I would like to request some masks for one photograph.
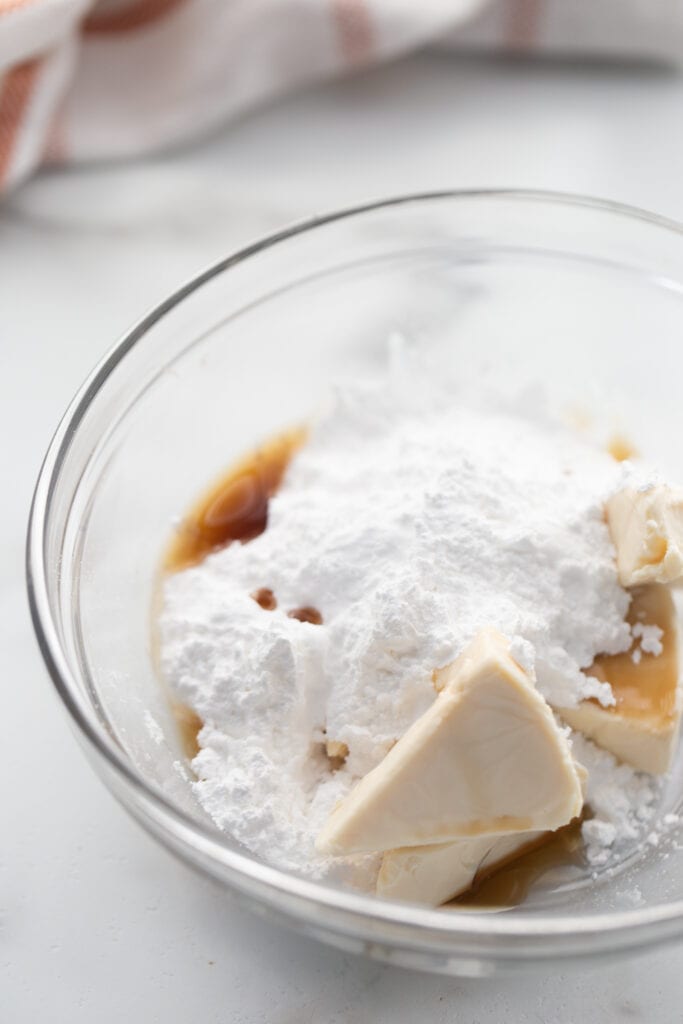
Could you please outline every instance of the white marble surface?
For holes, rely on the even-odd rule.
[[[669,948],[592,972],[467,981],[417,975],[344,956],[246,915],[153,843],[127,818],[88,769],[53,695],[32,637],[23,590],[23,542],[29,498],[41,456],[57,419],[84,374],[127,325],[185,278],[243,242],[299,216],[390,193],[443,187],[524,186],[582,191],[631,202],[683,219],[683,79],[658,70],[482,63],[426,56],[271,106],[197,149],[148,162],[43,175],[0,207],[0,478],[3,482],[0,535],[3,709],[0,737],[4,758],[0,852],[0,1019],[8,1024],[35,1022],[266,1022],[270,1024],[398,1024],[416,1020],[478,1022],[679,1022],[683,947]]]

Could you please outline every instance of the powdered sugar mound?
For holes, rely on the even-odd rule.
[[[510,655],[529,675],[533,676],[535,672],[535,658],[536,656],[535,647],[522,637],[518,636],[513,636],[510,641]]]
[[[637,772],[627,765],[619,763],[612,755],[598,747],[576,731],[572,735],[572,754],[588,771],[586,800],[594,816],[582,824],[582,833],[585,844],[585,854],[589,864],[596,868],[604,865],[644,836],[652,822],[661,792],[661,782],[649,775]]]
[[[292,462],[280,492],[272,499],[267,532],[246,545],[234,544],[166,580],[161,620],[162,668],[175,694],[196,710],[205,723],[195,767],[199,800],[218,824],[258,854],[281,865],[320,874],[334,867],[313,854],[313,839],[335,802],[380,759],[433,700],[432,670],[451,662],[483,626],[494,626],[512,639],[515,658],[536,672],[538,687],[554,705],[569,705],[589,695],[610,703],[610,687],[582,673],[598,653],[619,653],[632,641],[625,619],[629,598],[617,583],[613,550],[603,516],[603,501],[619,484],[623,470],[607,455],[562,426],[512,413],[467,408],[444,394],[426,403],[405,402],[395,389],[364,386],[345,391]],[[346,743],[349,753],[344,767],[333,774],[322,750],[324,738]],[[307,604],[322,612],[323,626],[288,618],[286,611]],[[278,610],[264,611],[248,595],[262,586],[274,590]]]
[[[343,791],[334,777],[327,778],[328,762],[315,735],[316,725],[324,718],[324,703],[317,682],[323,679],[324,633],[316,626],[264,611],[233,580],[225,578],[215,558],[201,566],[186,571],[167,581],[162,622],[162,666],[177,696],[199,714],[205,724],[199,735],[200,751],[193,762],[198,798],[217,824],[266,859],[275,849],[280,866],[297,869],[308,859],[314,863],[311,830],[319,827]],[[269,629],[262,628],[268,614]]]

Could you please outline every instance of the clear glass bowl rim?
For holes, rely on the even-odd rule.
[[[386,941],[389,947],[464,953],[472,941],[472,956],[515,961],[530,956],[546,958],[570,954],[605,953],[666,941],[683,935],[683,898],[669,903],[581,917],[568,915],[449,914],[443,911],[385,901],[291,875],[229,848],[220,833],[188,816],[135,770],[118,744],[98,720],[69,667],[49,601],[49,566],[44,555],[52,503],[64,460],[81,421],[110,374],[153,325],[206,282],[271,247],[282,245],[297,235],[318,230],[342,220],[404,205],[499,199],[522,205],[532,203],[575,207],[629,220],[683,237],[683,224],[637,207],[579,194],[523,189],[453,189],[403,195],[375,201],[307,219],[268,236],[219,261],[187,282],[135,324],[102,358],[74,396],[55,431],[39,473],[29,515],[26,556],[27,589],[32,622],[45,665],[60,698],[86,747],[109,769],[137,805],[136,818],[161,840],[165,831],[175,836],[188,861],[194,846],[205,864],[213,859],[229,871],[238,890],[240,876],[245,882],[244,892],[255,891],[277,911],[282,896],[289,897],[288,918],[314,916],[297,912],[308,903],[320,913],[326,909],[337,919],[334,929],[373,943]]]

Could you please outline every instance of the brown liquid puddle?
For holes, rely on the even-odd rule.
[[[470,889],[447,905],[453,909],[464,908],[476,910],[510,908],[523,903],[533,885],[543,876],[554,869],[571,866],[581,866],[583,862],[583,842],[581,834],[581,825],[584,818],[579,818],[565,827],[538,840],[529,846],[526,852],[513,854],[501,864],[494,865],[476,876]]]
[[[301,427],[278,436],[239,461],[209,489],[182,521],[165,556],[163,567],[166,572],[176,572],[198,564],[209,554],[235,541],[245,543],[263,533],[267,525],[269,501],[279,487],[291,458],[305,441],[307,431]]]
[[[172,710],[180,736],[182,748],[188,760],[192,760],[199,752],[200,748],[198,736],[203,724],[199,716],[193,709],[176,700],[172,700],[171,705]]]
[[[620,462],[630,460],[638,457],[639,453],[630,440],[623,435],[619,434],[615,434],[609,440],[607,446],[607,451],[615,460]]]
[[[663,651],[657,656],[643,652],[637,665],[632,658],[633,647],[622,654],[598,656],[587,673],[611,684],[616,704],[603,710],[630,718],[649,719],[658,724],[675,715],[678,675],[677,643],[675,626],[676,612],[670,590],[666,585],[652,584],[633,589],[627,620],[632,626],[639,623],[659,626],[664,631],[661,640]]]

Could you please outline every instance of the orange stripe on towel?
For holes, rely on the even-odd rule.
[[[0,0],[0,15],[7,13],[30,4],[34,2],[34,0]]]
[[[510,49],[526,51],[534,47],[537,42],[543,4],[542,0],[508,0],[504,33],[504,45]]]
[[[68,156],[64,118],[64,111],[61,105],[54,115],[46,136],[45,147],[43,153],[43,160],[47,165],[58,166],[67,162]]]
[[[84,21],[83,28],[86,33],[95,34],[124,33],[148,26],[163,18],[186,2],[186,0],[135,0],[121,8],[100,12],[96,10]]]
[[[332,0],[332,13],[336,26],[340,41],[341,48],[347,62],[352,65],[364,63],[370,59],[375,45],[375,36],[373,22],[367,5],[366,0]]]
[[[5,184],[9,172],[17,138],[23,116],[28,106],[42,60],[41,58],[35,58],[10,69],[5,75],[0,84],[0,188]]]

